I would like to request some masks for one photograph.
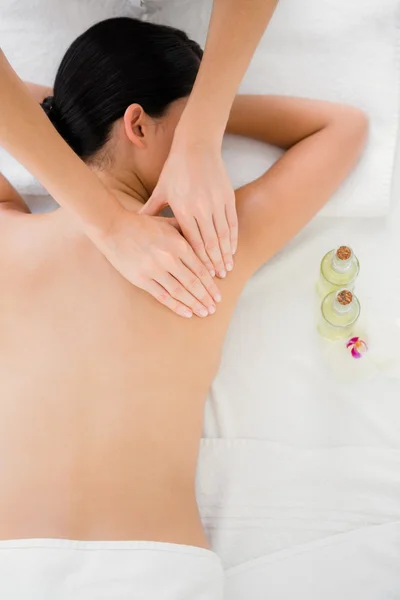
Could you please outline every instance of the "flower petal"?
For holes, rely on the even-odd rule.
[[[359,340],[359,348],[361,352],[366,352],[368,351],[368,347],[366,343],[362,340]]]
[[[358,359],[362,358],[362,354],[358,351],[356,347],[353,347],[351,351],[352,357]]]
[[[352,345],[358,342],[359,341],[359,337],[354,337],[350,339],[347,343],[346,347],[348,348]]]

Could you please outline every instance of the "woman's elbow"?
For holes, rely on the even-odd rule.
[[[340,115],[340,123],[346,133],[348,143],[352,145],[359,154],[361,154],[367,143],[369,134],[369,117],[362,109],[349,105],[345,105]]]
[[[368,139],[369,125],[369,119],[365,112],[358,108],[348,105],[341,104],[336,106],[336,110],[327,126],[331,136],[331,141],[335,143],[336,147],[341,152],[341,160],[345,162],[353,167],[357,163],[365,148]]]

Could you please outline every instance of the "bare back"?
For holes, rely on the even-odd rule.
[[[183,320],[125,281],[76,228],[61,223],[62,213],[34,217],[5,209],[0,216],[0,529],[2,537],[63,537],[79,539],[143,539],[206,546],[195,500],[194,482],[205,397],[218,368],[223,340],[237,299],[247,279],[313,217],[354,166],[366,141],[367,127],[365,116],[355,109],[318,101],[277,97],[245,97],[239,100],[232,121],[232,130],[291,149],[262,177],[237,192],[240,241],[233,272],[220,285],[223,300],[215,315],[202,319]]]
[[[0,266],[1,296],[0,337],[0,457],[0,515],[8,515],[0,527],[3,537],[41,537],[149,539],[149,526],[141,533],[149,505],[153,505],[154,531],[151,539],[176,537],[176,521],[182,519],[182,511],[195,514],[194,480],[205,398],[218,368],[222,343],[234,302],[233,293],[224,287],[224,301],[214,317],[186,320],[178,317],[123,279],[83,235],[62,236],[53,216],[19,216],[11,254]],[[186,527],[188,539],[173,540],[193,544],[194,527]],[[165,518],[168,514],[171,532],[165,530]]]

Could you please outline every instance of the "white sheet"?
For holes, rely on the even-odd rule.
[[[352,534],[364,528],[399,521],[400,493],[400,363],[399,359],[400,307],[400,276],[397,259],[400,255],[400,201],[387,219],[317,219],[277,257],[262,269],[248,285],[238,305],[225,346],[222,367],[212,389],[207,406],[198,479],[198,495],[201,513],[214,547],[228,568],[257,558],[272,562],[266,571],[263,567],[255,580],[270,600],[291,600],[294,594],[302,600],[318,600],[331,597],[326,590],[340,591],[341,600],[400,598],[399,528],[382,528],[376,549],[371,555],[369,538],[357,537],[357,546],[351,550]],[[328,249],[342,243],[350,243],[360,256],[361,270],[357,291],[361,301],[365,325],[359,330],[370,336],[370,357],[355,362],[342,345],[322,341],[315,332],[314,289],[319,259]],[[308,552],[305,561],[291,558],[305,545],[319,541],[323,544],[340,534],[350,534],[349,546],[333,545],[320,576],[319,549]],[[241,585],[239,571],[227,599],[262,598]],[[374,586],[369,585],[369,577],[362,578],[362,572],[374,574]],[[274,566],[282,551],[290,557]],[[306,573],[300,585],[298,573],[304,568]],[[243,574],[244,581],[250,582],[252,575]],[[387,591],[395,586],[398,595]],[[400,162],[397,170],[400,183]]]
[[[238,305],[224,349],[222,368],[213,386],[207,406],[198,477],[198,499],[203,520],[213,545],[233,577],[227,589],[227,600],[261,599],[286,600],[354,599],[381,600],[400,598],[400,508],[400,360],[400,273],[397,262],[400,255],[400,152],[396,165],[395,201],[388,219],[316,219],[281,254],[260,270],[249,284]],[[370,337],[370,357],[355,362],[341,345],[322,341],[315,332],[314,287],[320,257],[326,250],[342,243],[351,243],[361,259],[361,272],[357,289],[362,305],[364,325],[359,330]],[[247,570],[246,564],[256,558],[256,568]]]
[[[358,168],[323,211],[326,216],[379,216],[387,213],[390,203],[391,178],[399,115],[400,73],[400,6],[397,0],[309,0],[302,2],[295,0],[280,0],[276,13],[261,42],[240,90],[251,93],[275,93],[313,97],[348,102],[364,109],[371,118],[371,132],[369,148]],[[184,29],[202,44],[205,40],[212,0],[145,0],[144,4],[152,10],[151,21],[171,24]],[[236,188],[260,175],[268,164],[272,164],[280,153],[254,141],[230,139],[225,145],[225,156],[229,173]]]
[[[352,600],[356,599],[369,600],[397,600],[400,596],[399,577],[398,573],[400,550],[400,522],[376,526],[366,527],[350,533],[331,537],[319,542],[303,545],[292,550],[280,552],[273,556],[253,561],[227,572],[226,595],[227,600],[240,600],[247,598],[253,600],[286,600],[295,598],[301,600]]]
[[[400,522],[400,448],[369,445],[327,443],[305,448],[293,443],[274,442],[262,439],[208,439],[203,441],[198,472],[198,499],[204,525],[214,548],[226,567],[231,569],[255,559],[266,558],[271,561],[283,552],[295,552],[304,545],[333,539],[340,535],[387,523]],[[303,415],[302,423],[307,425],[309,419]]]

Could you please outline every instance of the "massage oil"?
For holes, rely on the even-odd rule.
[[[342,290],[332,292],[325,297],[321,305],[321,315],[318,327],[319,332],[324,338],[333,341],[349,338],[360,315],[360,304],[358,299],[349,289],[340,289]]]
[[[338,249],[329,251],[322,259],[320,269],[320,276],[317,285],[318,294],[323,298],[332,291],[337,291],[343,288],[353,291],[360,268],[358,259],[349,246],[340,246]]]

